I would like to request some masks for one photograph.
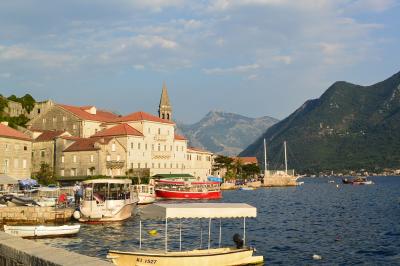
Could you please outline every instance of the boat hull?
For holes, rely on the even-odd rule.
[[[135,266],[144,265],[167,266],[177,265],[184,266],[193,266],[216,265],[224,266],[258,264],[263,262],[263,256],[253,256],[253,249],[219,248],[218,249],[202,250],[195,250],[191,251],[158,253],[148,252],[132,252],[110,251],[107,257],[116,265],[121,266]]]
[[[139,199],[138,205],[139,204],[149,204],[155,202],[156,198],[157,197],[153,194],[145,193],[139,193],[138,197]]]
[[[55,237],[70,236],[75,235],[80,231],[80,225],[74,225],[52,226],[10,226],[4,225],[4,231],[9,234],[20,237],[27,238],[34,238]]]
[[[179,191],[171,191],[159,189],[156,189],[156,194],[157,198],[170,199],[221,199],[222,195],[221,191],[215,191],[199,192]]]
[[[79,222],[86,223],[93,223],[112,222],[116,222],[125,220],[131,217],[135,204],[136,203],[131,203],[123,206],[118,212],[114,213],[111,215],[105,215],[101,212],[96,214],[97,215],[90,216],[90,214],[88,215],[83,215],[79,220]]]

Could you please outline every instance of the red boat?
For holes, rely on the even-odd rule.
[[[156,183],[155,193],[157,198],[170,199],[218,199],[222,198],[222,194],[220,188],[220,182],[205,182],[183,181],[157,180]]]

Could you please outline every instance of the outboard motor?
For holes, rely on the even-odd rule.
[[[244,244],[244,242],[240,235],[236,233],[235,235],[234,233],[233,240],[235,242],[237,250],[238,249],[239,249],[243,248]]]

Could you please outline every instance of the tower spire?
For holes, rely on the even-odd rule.
[[[161,97],[158,111],[159,115],[160,118],[165,119],[171,121],[172,119],[172,106],[171,106],[167,90],[167,87],[165,81],[163,83]]]

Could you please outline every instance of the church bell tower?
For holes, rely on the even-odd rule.
[[[159,115],[160,118],[163,119],[170,121],[172,121],[172,106],[171,106],[168,94],[167,89],[165,82],[163,84],[160,102],[158,111]]]

